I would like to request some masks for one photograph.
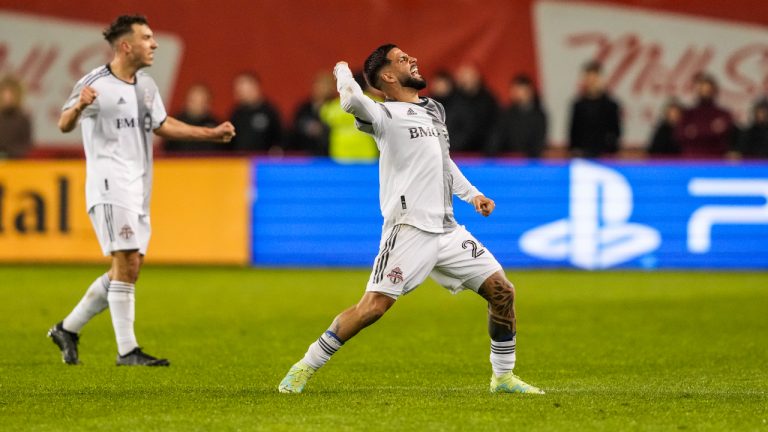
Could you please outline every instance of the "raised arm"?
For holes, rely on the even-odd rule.
[[[355,116],[358,120],[371,125],[378,125],[382,119],[383,111],[381,107],[374,101],[364,94],[358,83],[356,82],[350,69],[347,63],[342,61],[336,64],[334,70],[334,74],[336,78],[337,88],[340,95],[341,105],[345,111]]]
[[[208,141],[229,142],[235,135],[235,130],[233,125],[228,121],[221,124],[214,128],[193,126],[185,123],[172,117],[168,116],[161,126],[154,130],[155,134],[163,138],[171,140],[189,140]]]
[[[453,180],[452,185],[452,192],[462,200],[473,205],[476,211],[484,216],[489,216],[495,208],[495,202],[485,196],[474,186],[468,180],[459,169],[455,163],[450,159],[450,167]]]

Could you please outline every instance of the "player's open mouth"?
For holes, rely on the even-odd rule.
[[[414,65],[414,66],[411,67],[411,75],[415,77],[416,77],[420,76],[419,72],[418,67]]]

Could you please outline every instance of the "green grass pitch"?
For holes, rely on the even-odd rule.
[[[490,366],[484,302],[470,291],[453,296],[430,281],[397,302],[388,315],[351,341],[312,379],[303,395],[281,395],[275,388],[287,370],[328,325],[335,314],[360,298],[368,273],[362,270],[277,270],[226,268],[145,267],[137,291],[137,336],[148,352],[170,358],[171,368],[115,368],[115,347],[108,312],[98,317],[83,330],[80,367],[63,366],[56,348],[45,336],[47,328],[67,314],[102,268],[83,266],[0,266],[0,431],[55,431],[329,430],[389,430],[524,431],[555,430],[654,431],[659,430],[768,431],[768,273],[508,272],[518,289],[518,376],[548,391],[545,396],[488,394]]]

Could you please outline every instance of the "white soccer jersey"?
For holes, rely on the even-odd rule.
[[[68,109],[77,103],[81,91],[86,85],[94,88],[97,93],[96,100],[81,113],[80,122],[86,158],[86,198],[87,210],[98,204],[111,204],[124,207],[139,214],[148,215],[152,183],[152,130],[159,128],[168,116],[154,80],[142,71],[137,72],[135,83],[124,82],[112,73],[108,64],[97,68],[77,82],[63,109]]]
[[[448,133],[445,123],[445,111],[441,104],[424,96],[419,103],[389,101],[378,103],[365,96],[346,65],[337,65],[334,72],[337,78],[337,87],[344,110],[354,115],[359,129],[372,135],[380,151],[379,170],[381,212],[384,219],[384,229],[397,224],[407,224],[428,232],[441,233],[453,231],[457,226],[453,213],[452,195],[455,194],[468,203],[480,193],[466,178],[450,158]]]

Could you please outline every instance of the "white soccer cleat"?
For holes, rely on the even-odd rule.
[[[314,374],[316,370],[301,361],[299,361],[291,367],[287,374],[280,383],[277,390],[281,393],[301,393],[306,385],[310,377]]]
[[[510,371],[498,377],[493,373],[490,384],[490,393],[516,393],[539,394],[546,394],[543,390],[524,382],[511,371]]]

